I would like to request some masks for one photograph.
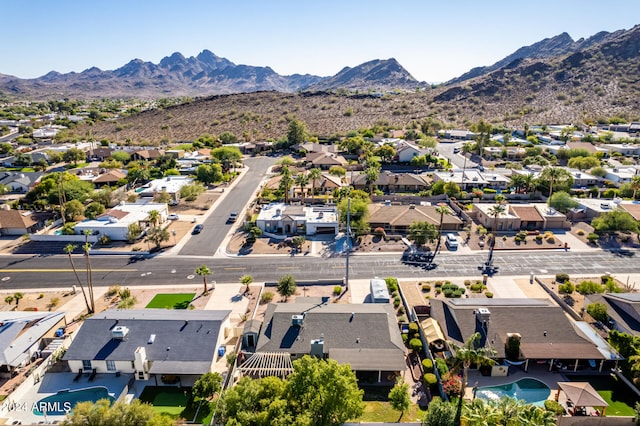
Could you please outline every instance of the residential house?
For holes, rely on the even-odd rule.
[[[323,170],[327,170],[332,167],[335,166],[345,167],[348,163],[346,159],[341,155],[334,154],[330,154],[325,152],[314,152],[306,154],[305,160],[307,163],[311,163],[312,166],[319,168]]]
[[[282,354],[290,362],[305,355],[315,356],[322,359],[332,359],[341,364],[349,364],[359,380],[392,383],[406,370],[405,349],[391,304],[340,304],[328,303],[328,299],[303,298],[291,303],[269,304],[264,316],[264,320],[257,339],[256,354]]]
[[[519,298],[515,299],[430,299],[430,315],[439,325],[446,340],[461,346],[475,333],[481,334],[479,345],[492,348],[497,352],[494,358],[498,360],[507,358],[506,344],[510,336],[520,341],[519,349],[520,355],[518,360],[510,360],[522,365],[526,372],[531,364],[547,364],[551,370],[557,364],[563,364],[567,370],[575,370],[580,366],[586,366],[590,360],[600,361],[600,369],[602,370],[604,362],[616,357],[611,347],[593,331],[589,332],[589,324],[570,320],[561,307],[546,299]]]
[[[495,204],[474,203],[472,213],[480,224],[486,228],[493,230],[495,226],[498,232],[503,231],[534,230],[563,229],[568,226],[567,219],[565,215],[550,207],[545,204],[540,203],[532,204],[504,204],[505,210],[496,217],[494,216],[492,210]]]
[[[303,150],[308,153],[320,153],[337,154],[339,149],[338,145],[334,144],[326,144],[307,142],[300,145],[299,148]]]
[[[168,376],[194,378],[213,370],[214,364],[223,354],[217,351],[230,333],[230,310],[213,311],[149,309],[137,310],[107,310],[86,319],[75,335],[73,342],[64,356],[72,372],[88,372],[122,374],[132,374],[136,380],[149,380],[154,377],[157,383]]]
[[[127,175],[126,170],[112,169],[106,172],[99,175],[92,180],[93,184],[97,187],[118,185],[121,180],[126,179]]]
[[[398,233],[405,234],[409,232],[409,227],[415,222],[426,222],[440,227],[440,214],[436,210],[437,206],[412,204],[408,205],[374,204],[369,204],[369,222],[371,229],[382,228],[388,233]],[[452,214],[441,217],[443,221],[442,226],[442,231],[457,231],[463,228],[463,222],[456,216]]]
[[[184,186],[191,185],[194,179],[186,176],[168,176],[163,178],[154,180],[144,185],[137,191],[140,198],[150,197],[154,197],[157,193],[164,192],[168,193],[170,195],[171,199],[176,201],[180,199],[180,189]]]
[[[621,200],[617,198],[613,200],[609,199],[583,198],[573,198],[578,203],[578,207],[571,209],[568,213],[568,217],[573,220],[590,220],[598,216],[603,213],[612,211],[614,209],[620,204]]]
[[[474,140],[476,135],[476,134],[472,132],[467,130],[451,129],[444,130],[438,130],[438,137],[442,139],[463,140]]]
[[[566,144],[566,148],[569,149],[579,149],[588,151],[592,155],[602,151],[600,150],[594,145],[592,143],[586,142],[568,141]]]
[[[525,148],[519,147],[514,147],[510,146],[508,147],[484,147],[483,152],[484,150],[483,157],[486,159],[490,159],[503,158],[511,160],[524,158],[526,156],[526,152]]]
[[[45,227],[45,220],[51,215],[48,213],[36,213],[31,211],[10,209],[10,210],[0,209],[0,235],[5,236],[19,236],[36,232]]]
[[[97,235],[105,235],[115,241],[124,241],[128,240],[129,226],[134,223],[140,225],[142,230],[146,229],[149,225],[149,212],[156,210],[159,214],[159,222],[162,223],[166,221],[168,216],[168,209],[167,204],[158,203],[136,204],[128,204],[123,202],[119,205],[97,217],[95,220],[87,220],[77,223],[74,227],[75,233],[81,235],[86,231],[91,231]]]
[[[0,377],[9,379],[21,368],[26,366],[37,359],[40,353],[55,336],[57,330],[66,325],[64,312],[32,312],[13,311],[0,313]]]
[[[482,172],[476,169],[467,169],[463,171],[459,171],[437,172],[433,173],[433,178],[434,182],[442,181],[446,183],[451,182],[455,183],[464,191],[469,191],[476,188],[481,189],[488,188],[498,190],[503,190],[509,187],[510,179],[501,174],[488,172]]]
[[[624,202],[618,203],[618,208],[630,214],[634,217],[634,219],[640,222],[640,204],[635,203],[631,202],[626,202],[622,201]]]
[[[337,234],[339,227],[339,217],[336,207],[307,207],[277,203],[268,205],[262,208],[256,220],[256,225],[264,232],[289,235],[294,234],[306,235],[327,234]]]
[[[588,173],[580,170],[574,169],[565,169],[570,173],[573,179],[573,188],[582,188],[591,187],[596,185],[600,182],[599,178]]]
[[[607,149],[611,153],[615,152],[620,154],[624,156],[636,156],[640,155],[640,144],[635,144],[624,143],[620,144],[603,144],[601,148]]]
[[[34,188],[44,175],[42,172],[6,172],[0,172],[0,185],[6,186],[10,192],[19,193],[25,193]]]
[[[606,293],[602,294],[590,294],[585,296],[585,306],[592,303],[601,303],[605,305],[607,314],[610,320],[607,326],[612,329],[635,336],[640,336],[640,293]]]
[[[154,160],[164,155],[164,150],[148,149],[144,149],[142,150],[131,151],[131,159],[137,161],[143,161]]]
[[[395,173],[388,171],[384,171],[380,173],[373,185],[378,189],[386,193],[405,192],[419,192],[428,189],[430,186],[425,177],[412,173]],[[352,185],[355,189],[359,189],[367,191],[369,190],[366,173],[360,173],[352,177]]]
[[[87,153],[87,161],[99,161],[101,162],[107,159],[111,158],[112,154],[113,154],[114,150],[108,147],[104,147],[100,146],[100,147],[91,148]]]
[[[427,149],[423,149],[413,143],[404,140],[400,140],[395,147],[396,151],[395,160],[402,163],[406,163],[411,161],[414,157],[418,157],[430,153],[431,151]]]
[[[610,181],[619,186],[625,183],[630,183],[635,175],[639,174],[638,168],[630,167],[616,167],[612,168],[605,168],[606,173],[603,179]]]

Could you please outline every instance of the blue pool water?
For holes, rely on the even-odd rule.
[[[116,399],[110,395],[107,388],[102,386],[97,386],[88,388],[70,391],[66,390],[60,391],[56,394],[44,398],[37,402],[33,409],[33,414],[41,416],[45,414],[50,415],[66,415],[77,403],[86,401],[95,402],[101,399],[109,399],[112,404]]]
[[[476,395],[477,397],[489,400],[498,400],[504,396],[515,398],[519,400],[523,400],[528,403],[539,405],[543,404],[550,394],[550,388],[545,384],[538,380],[530,378],[525,378],[512,383],[498,386],[482,387],[478,388]]]

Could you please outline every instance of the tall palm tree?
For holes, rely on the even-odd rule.
[[[315,194],[315,191],[316,181],[322,178],[322,173],[321,169],[317,168],[313,168],[309,170],[308,176],[310,180],[312,187],[312,194],[311,192],[312,198]]]
[[[91,245],[88,241],[88,236],[94,232],[89,229],[83,231],[85,238],[85,244],[83,245],[83,249],[85,253],[86,266],[87,282],[88,286],[89,300],[91,308],[91,312],[95,312],[95,302],[93,289],[92,276],[92,269],[90,259],[90,253]]]
[[[300,188],[300,193],[301,201],[304,197],[304,188],[309,182],[309,177],[303,173],[300,173],[295,176],[295,182]]]
[[[468,372],[471,365],[475,365],[479,366],[486,365],[492,365],[496,363],[491,357],[496,355],[496,351],[492,348],[484,346],[480,347],[481,334],[477,332],[469,337],[462,346],[449,341],[449,345],[452,349],[454,354],[454,368],[462,369],[463,372],[462,381],[461,397],[459,398],[458,407],[455,424],[460,424],[463,396],[468,383]]]
[[[77,246],[73,244],[67,244],[64,248],[65,253],[67,253],[70,262],[75,276],[78,284],[82,292],[86,307],[89,314],[93,313],[90,305],[83,285],[80,279],[74,264],[71,254],[75,250]]]
[[[495,240],[497,236],[498,226],[498,217],[506,211],[506,205],[499,203],[488,209],[488,213],[494,218],[493,229],[493,237],[491,245],[493,247],[495,244]]]
[[[366,174],[367,182],[369,185],[370,192],[370,196],[373,196],[373,189],[375,185],[375,183],[378,179],[380,171],[380,168],[376,166],[371,166],[366,169]]]
[[[451,212],[449,208],[446,205],[442,204],[443,205],[438,205],[435,209],[436,212],[440,214],[440,218],[438,232],[438,239],[437,244],[435,249],[435,253],[437,253],[439,248],[441,244],[441,240],[443,223],[443,219],[444,215],[449,215]]]
[[[563,169],[556,167],[549,167],[546,169],[546,173],[549,180],[549,194],[548,196],[550,200],[552,193],[553,195],[553,186],[554,184],[557,180],[559,178],[563,175],[564,169]]]
[[[157,210],[150,210],[148,214],[148,220],[152,227],[156,227],[159,221],[160,217],[160,212]]]
[[[291,173],[287,165],[283,165],[280,172],[281,178],[279,188],[281,190],[284,192],[284,204],[288,203],[288,195],[289,191],[292,181]]]
[[[208,294],[207,277],[206,279],[207,276],[212,274],[212,273],[211,269],[207,266],[206,265],[202,265],[195,270],[195,273],[203,278],[203,282],[204,290],[203,294],[206,295]],[[215,289],[215,286],[212,288]]]

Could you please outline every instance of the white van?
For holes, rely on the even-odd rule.
[[[447,233],[445,237],[445,241],[448,248],[448,249],[452,251],[457,250],[458,246],[458,242],[456,237],[455,234],[451,233]]]

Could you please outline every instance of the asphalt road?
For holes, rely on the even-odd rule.
[[[92,260],[94,286],[107,286],[115,284],[132,286],[153,284],[160,286],[184,284],[201,279],[193,273],[198,266],[205,264],[214,272],[208,279],[220,282],[237,282],[242,275],[249,274],[257,281],[274,282],[286,274],[292,274],[297,280],[340,279],[345,275],[345,257],[324,258],[303,256],[287,257],[279,256],[239,257],[218,259],[202,256],[158,256],[154,258],[137,260],[124,256],[101,256],[93,255]],[[625,253],[545,251],[547,252],[495,252],[494,265],[499,267],[498,275],[527,275],[531,272],[542,275],[564,272],[573,275],[599,275],[608,272],[621,274],[626,273],[638,273],[640,269],[635,258],[638,254],[635,250]],[[399,278],[460,277],[481,277],[478,267],[486,261],[487,253],[469,255],[441,254],[435,260],[437,268],[430,270],[403,264],[399,254],[389,255],[358,255],[350,257],[350,279],[394,276]],[[66,256],[27,256],[9,255],[0,257],[0,288],[42,288],[71,287],[75,279]],[[79,256],[75,262],[78,268],[83,268],[84,263]]]
[[[182,256],[205,255],[213,255],[223,241],[232,226],[237,226],[240,222],[241,218],[234,224],[226,224],[227,219],[232,211],[241,213],[254,194],[269,167],[275,163],[276,159],[272,157],[252,157],[244,160],[245,165],[249,167],[248,171],[226,196],[224,202],[220,203],[204,222],[204,227],[201,233],[196,235],[190,235],[188,240],[180,252]]]
[[[438,143],[437,148],[438,152],[443,156],[449,159],[455,168],[461,169],[465,168],[468,169],[476,167],[477,163],[474,162],[469,159],[468,158],[465,165],[465,157],[459,153],[454,154],[453,151],[455,147],[462,148],[464,142],[455,142],[453,143]]]

